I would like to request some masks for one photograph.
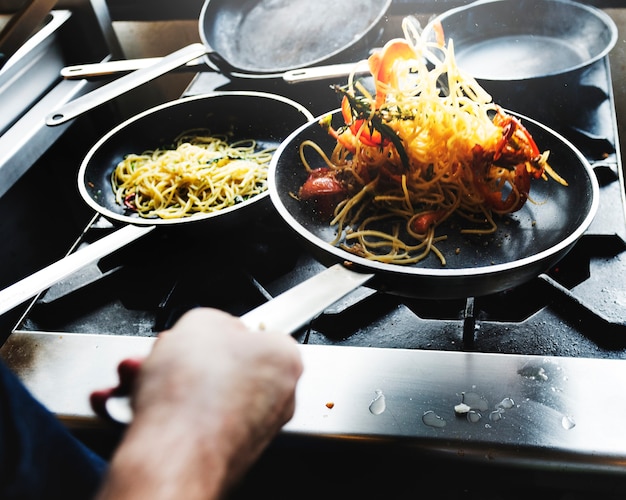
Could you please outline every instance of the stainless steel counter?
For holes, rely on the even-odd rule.
[[[305,370],[298,387],[296,414],[283,431],[287,434],[306,436],[324,435],[329,439],[387,441],[403,439],[403,445],[417,452],[434,454],[469,462],[574,470],[596,471],[626,474],[626,401],[621,395],[621,388],[626,387],[626,363],[620,360],[605,360],[390,349],[301,345]],[[14,334],[1,350],[2,355],[39,399],[71,427],[101,426],[106,424],[95,419],[87,401],[91,390],[117,384],[115,368],[124,357],[147,354],[154,338],[52,334]],[[455,407],[464,401],[473,410],[469,413],[457,414]],[[446,366],[445,376],[441,375],[441,366]]]

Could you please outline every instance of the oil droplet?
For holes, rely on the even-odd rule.
[[[385,397],[382,391],[376,389],[374,398],[371,402],[369,406],[369,411],[375,415],[379,415],[383,413],[386,409],[386,402]]]
[[[574,420],[571,416],[563,416],[562,421],[561,420],[562,425],[566,430],[570,430],[574,428],[576,424]]]
[[[441,428],[445,427],[446,423],[445,419],[444,419],[431,410],[424,412],[422,419],[424,424],[432,427]]]
[[[505,397],[501,402],[496,405],[496,408],[506,409],[510,409],[514,407],[515,403],[514,402],[511,398]]]
[[[482,416],[480,412],[473,410],[472,410],[467,413],[467,420],[472,423],[476,423],[480,421],[482,418]]]

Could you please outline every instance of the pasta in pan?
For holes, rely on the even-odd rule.
[[[255,140],[249,139],[231,142],[224,136],[212,135],[206,130],[190,130],[178,137],[172,149],[158,149],[137,154],[129,154],[116,167],[112,173],[111,180],[117,203],[137,212],[140,217],[166,219],[188,217],[198,213],[211,213],[239,203],[267,190],[267,169],[273,154],[273,149],[259,149]]]
[[[436,245],[447,237],[437,230],[440,225],[454,215],[465,221],[462,233],[486,234],[497,231],[495,216],[519,211],[529,198],[530,180],[550,177],[563,185],[568,184],[554,172],[548,163],[548,152],[541,152],[520,121],[499,108],[473,78],[465,74],[456,66],[453,43],[428,46],[420,40],[418,28],[408,17],[403,24],[405,39],[392,40],[368,59],[375,87],[372,93],[351,75],[346,86],[336,88],[343,96],[341,111],[344,125],[338,127],[331,124],[332,116],[328,115],[320,123],[337,142],[333,151],[325,152],[315,143],[307,141],[300,145],[300,155],[309,175],[296,197],[311,206],[337,228],[337,238],[331,243],[370,260],[400,264],[412,264],[422,260],[432,253],[445,265],[446,259]],[[322,168],[312,168],[308,153],[312,150],[324,160]],[[443,55],[429,67],[426,56],[429,50]]]

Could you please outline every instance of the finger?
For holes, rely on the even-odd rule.
[[[118,366],[118,371],[119,383],[116,389],[116,394],[129,394],[132,390],[133,386],[141,368],[143,358],[128,358],[121,361]]]

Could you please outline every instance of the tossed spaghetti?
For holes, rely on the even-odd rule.
[[[267,169],[273,154],[273,149],[260,149],[255,140],[249,139],[232,142],[225,136],[213,135],[207,130],[190,130],[175,139],[173,148],[158,149],[137,154],[129,154],[117,166],[112,173],[111,180],[117,203],[137,212],[140,217],[166,219],[187,217],[200,213],[214,212],[244,201],[267,190]]]
[[[420,39],[419,28],[410,17],[403,21],[404,39],[392,40],[368,59],[374,82],[374,92],[369,91],[351,75],[346,86],[336,88],[343,96],[341,111],[344,124],[332,126],[332,114],[319,121],[336,140],[335,150],[326,152],[314,142],[306,141],[300,145],[300,156],[310,175],[296,196],[328,218],[337,229],[337,238],[331,243],[370,260],[400,264],[416,263],[434,252],[444,266],[447,260],[436,245],[447,236],[436,231],[440,225],[454,215],[464,221],[461,233],[489,234],[497,230],[495,215],[512,213],[523,207],[529,197],[531,179],[551,177],[562,184],[567,185],[548,165],[548,152],[540,152],[531,136],[518,119],[505,113],[471,76],[463,73],[456,65],[452,39],[448,43],[428,44]],[[311,149],[324,160],[322,168],[313,168],[308,160]]]

